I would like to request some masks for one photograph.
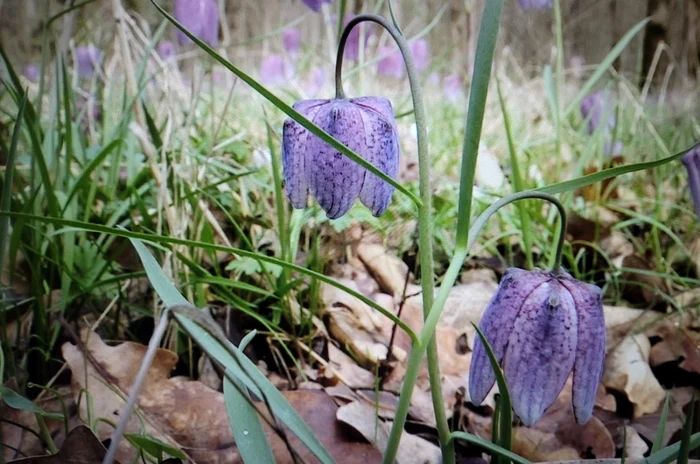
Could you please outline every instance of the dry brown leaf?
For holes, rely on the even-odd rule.
[[[18,459],[10,462],[7,464],[101,464],[107,450],[87,426],[80,425],[71,430],[58,453],[54,455],[40,456]],[[114,464],[120,464],[116,460]]]
[[[333,385],[339,381],[352,388],[373,388],[375,381],[375,375],[361,367],[350,357],[343,352],[332,343],[328,343],[328,366],[320,367],[319,374],[328,380],[324,385]]]
[[[683,360],[678,367],[689,372],[700,374],[700,333],[684,330],[665,327],[657,333],[663,340],[652,346],[650,354],[650,365],[653,367],[669,362],[674,362],[683,357]]]
[[[572,447],[563,445],[555,436],[553,433],[545,432],[536,429],[523,427],[515,427],[513,437],[513,452],[523,457],[532,461],[561,461],[579,459],[579,453]]]
[[[401,297],[406,283],[406,279],[410,277],[407,265],[397,257],[380,245],[360,242],[357,246],[357,252],[360,259],[365,265],[378,284],[381,290],[395,297]]]
[[[391,423],[377,420],[375,411],[371,406],[355,401],[339,408],[337,412],[337,419],[351,426],[369,441],[375,444],[378,449],[385,449],[387,445]],[[437,446],[420,437],[403,432],[396,460],[397,464],[419,464],[440,463],[441,453]]]
[[[640,334],[627,337],[607,354],[604,373],[602,383],[607,387],[625,393],[634,407],[634,418],[656,411],[665,397],[665,392],[652,372],[648,363],[650,348],[650,343],[646,335]]]
[[[634,459],[643,459],[649,448],[647,443],[633,427],[625,425],[625,435],[626,439],[624,449],[627,458]]]
[[[139,419],[134,415],[129,422],[126,433],[144,433],[182,449],[196,463],[239,463],[240,459],[232,437],[222,393],[210,389],[200,382],[177,377],[167,377],[177,361],[177,355],[167,350],[159,349],[146,378],[137,404],[146,429],[142,431]],[[128,393],[143,359],[146,347],[137,343],[126,342],[116,346],[108,346],[94,333],[83,331],[82,335],[86,348],[107,378],[102,378],[90,361],[86,360],[79,348],[69,343],[62,345],[63,354],[72,372],[74,395],[79,401],[79,415],[84,418],[87,412],[85,390],[90,394],[92,419],[103,417],[115,422],[123,407],[123,397]],[[357,456],[357,462],[374,462],[375,457],[379,460],[379,453],[369,444],[350,441],[339,427],[335,418],[337,407],[332,399],[321,391],[283,392],[288,400],[335,458],[351,455]],[[293,463],[284,442],[263,422],[269,440],[277,462]],[[308,462],[314,462],[310,453],[288,430],[287,435],[295,450]],[[120,445],[118,459],[129,463],[135,452],[125,439]],[[102,440],[111,437],[112,427],[97,425],[98,438]]]

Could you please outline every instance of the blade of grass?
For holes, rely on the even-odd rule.
[[[680,453],[682,442],[678,442],[663,448],[647,458],[642,462],[645,464],[668,464],[677,459]],[[700,447],[700,433],[695,433],[687,441],[687,449],[689,452],[699,447]]]
[[[686,418],[682,433],[677,464],[688,464],[690,451],[690,443],[694,421],[693,422],[695,407],[695,399],[694,394],[689,405],[689,412]]]
[[[624,35],[596,68],[587,81],[586,81],[577,95],[567,107],[564,112],[562,119],[566,119],[580,104],[583,99],[589,94],[597,82],[625,49],[634,37],[641,31],[642,31],[650,20],[650,18],[645,18],[637,24]]]
[[[499,441],[497,445],[510,452],[512,448],[512,406],[509,391],[502,371],[490,345],[490,344],[481,330],[476,324],[473,324],[485,348],[495,376],[499,391],[499,418],[498,429]],[[505,456],[497,455],[495,460],[500,464],[509,464],[509,460]]]
[[[230,424],[236,445],[245,463],[268,463],[272,464],[276,462],[258,415],[256,409],[252,406],[250,398],[243,384],[239,381],[235,383],[224,375],[224,386],[223,391]]]
[[[533,464],[532,462],[514,453],[479,437],[466,432],[453,432],[450,436],[452,440],[463,440],[469,443],[477,446],[494,455],[503,457],[518,464]]]

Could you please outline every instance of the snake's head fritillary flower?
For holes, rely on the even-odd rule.
[[[429,67],[430,63],[430,49],[428,41],[424,39],[419,39],[410,43],[409,47],[417,70],[419,71],[423,71]]]
[[[532,9],[536,10],[547,9],[552,8],[552,0],[517,0],[523,10],[527,10],[525,11]]]
[[[456,74],[450,74],[444,78],[443,83],[443,93],[445,97],[448,101],[453,102],[457,100],[464,95],[462,78]]]
[[[376,216],[380,216],[388,207],[394,188],[337,151],[290,118],[284,122],[282,156],[286,193],[293,207],[304,208],[307,202],[307,192],[311,192],[330,219],[336,219],[348,212],[358,198]],[[387,99],[379,97],[361,97],[352,99],[308,100],[297,102],[293,108],[299,112],[384,173],[393,178],[398,177],[399,141],[392,106]]]
[[[386,46],[384,47],[380,47],[377,53],[380,56],[385,56],[377,63],[377,70],[378,74],[399,79],[404,75],[404,62],[401,54],[397,47]]]
[[[176,51],[175,46],[172,42],[168,41],[160,41],[156,46],[156,51],[158,55],[163,61],[167,61],[172,59],[176,55]]]
[[[214,47],[218,45],[219,35],[219,12],[216,0],[175,0],[174,7],[174,16],[186,29],[203,41]],[[183,45],[194,43],[185,34],[178,30],[178,40]]]
[[[261,64],[260,71],[260,82],[264,85],[273,85],[284,86],[294,75],[294,69],[282,56],[273,54],[264,58]]]
[[[315,12],[320,12],[323,4],[331,4],[333,0],[302,0],[302,3]]]
[[[102,55],[99,49],[92,44],[76,47],[75,54],[76,68],[79,76],[86,78],[91,78],[95,73],[96,68],[100,65],[102,59]]]
[[[697,218],[700,220],[700,143],[699,143],[681,158],[683,163],[686,168],[688,175],[688,181],[691,195],[695,208]]]
[[[301,37],[301,33],[298,29],[294,28],[285,29],[282,33],[282,39],[285,50],[290,56],[296,56],[300,47]]]
[[[40,77],[40,69],[37,65],[30,64],[25,67],[24,70],[23,74],[29,81],[34,82],[38,82]]]
[[[573,393],[572,400],[575,419],[580,424],[586,423],[591,417],[597,390],[602,375],[604,364],[606,335],[601,294],[599,287],[578,281],[566,273],[558,274],[540,270],[528,271],[512,268],[505,274],[496,293],[486,309],[479,326],[493,349],[496,358],[503,367],[505,377],[511,396],[514,411],[527,427],[535,423],[554,402],[564,386],[569,374],[573,369]],[[483,344],[477,337],[475,344],[469,375],[469,391],[472,403],[481,404],[496,380]]]
[[[589,134],[592,134],[600,126],[604,113],[609,116],[606,128],[606,130],[611,130],[615,127],[616,119],[612,109],[607,101],[606,95],[602,92],[598,91],[586,96],[581,103],[581,113],[584,119],[588,119],[588,125],[587,129]]]

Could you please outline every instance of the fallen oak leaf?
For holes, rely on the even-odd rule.
[[[11,461],[7,464],[101,464],[107,450],[100,441],[87,426],[79,425],[70,431],[58,453],[54,455],[30,457]],[[119,464],[119,460],[114,463]]]

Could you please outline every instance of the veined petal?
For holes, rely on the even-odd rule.
[[[503,277],[498,290],[488,305],[480,322],[480,328],[493,349],[496,358],[500,363],[505,355],[510,334],[513,330],[516,319],[524,304],[535,290],[552,278],[550,273],[539,271],[533,271],[529,272],[518,268],[510,268]],[[481,404],[496,380],[484,346],[478,336],[475,340],[469,375],[469,393],[471,402],[477,405]]]
[[[285,121],[283,128],[282,159],[285,181],[285,191],[293,207],[298,209],[305,208],[308,190],[308,181],[306,175],[306,161],[308,154],[308,149],[307,145],[310,132],[290,118]],[[327,100],[309,100],[298,102],[293,108],[311,120],[322,107],[330,101]]]
[[[306,163],[306,171],[310,189],[313,194],[330,219],[335,219],[345,214],[352,207],[362,188],[366,171],[354,162],[328,145],[317,137],[313,137],[309,142]],[[336,139],[355,152],[361,154],[365,145],[364,127],[360,109],[346,100],[334,100],[328,105],[324,105],[314,118],[314,123],[336,138]]]
[[[603,309],[601,291],[598,287],[569,278],[565,278],[560,281],[571,294],[578,314],[578,343],[573,378],[573,393],[572,400],[575,419],[580,424],[586,423],[592,415],[597,389],[603,373],[606,341],[606,333]]]
[[[373,97],[360,98],[351,101],[359,107],[365,130],[365,146],[361,153],[365,159],[386,174],[396,179],[398,173],[399,143],[397,132],[395,128],[393,113],[389,100]],[[372,212],[377,217],[385,212],[389,204],[394,188],[389,184],[373,174],[366,172],[362,189],[360,193],[360,199]]]
[[[575,304],[571,294],[560,284],[558,279],[553,279],[534,290],[524,303],[516,319],[513,330],[509,338],[507,351],[504,360],[505,376],[509,386],[514,411],[527,427],[532,425],[556,399],[563,387],[576,359],[577,337],[578,323]]]

